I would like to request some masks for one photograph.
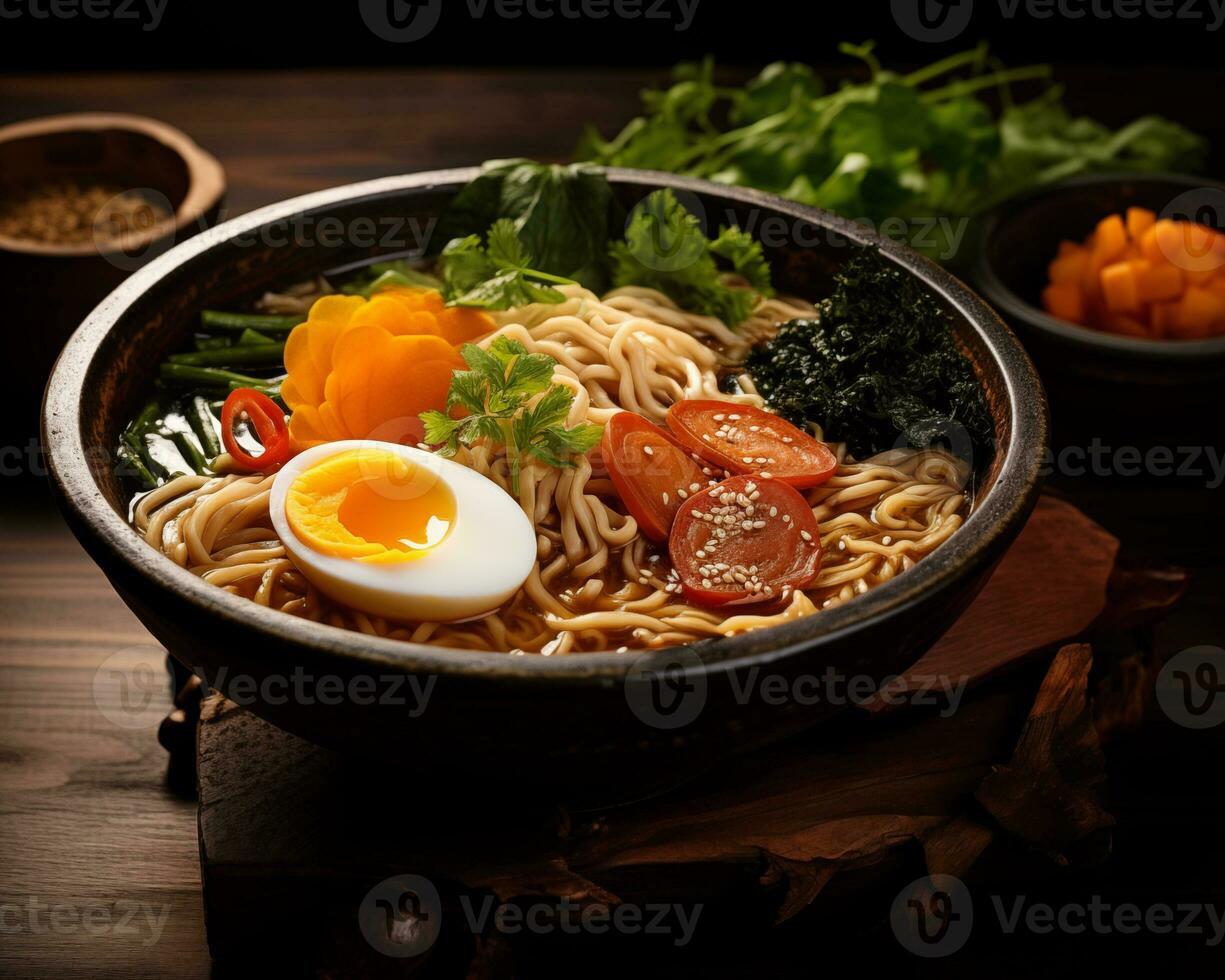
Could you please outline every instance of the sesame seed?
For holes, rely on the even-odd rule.
[[[662,502],[666,507],[669,503],[669,495],[666,491],[662,493]]]
[[[892,539],[890,535],[885,535],[882,539],[882,544],[886,546],[890,545],[892,543]]]
[[[771,474],[766,471],[762,471],[759,475],[765,479],[771,479]]]
[[[784,523],[788,523],[792,520],[791,515],[787,514],[783,514],[782,519]]]
[[[771,518],[776,517],[778,512],[776,506],[771,506],[769,511],[769,515]]]
[[[682,488],[677,490],[677,494],[680,499],[686,499],[688,495],[686,491]]]
[[[753,457],[746,456],[742,457],[742,461],[747,464],[753,463]]]
[[[749,427],[751,432],[756,432],[760,431],[760,426],[756,425],[753,425]]]
[[[653,455],[653,448],[650,446],[644,446],[644,453],[649,456]]]
[[[729,414],[728,418],[733,421],[739,421],[741,417],[739,414]]]
[[[725,413],[718,413],[713,416],[714,421],[723,421],[726,417]]]
[[[701,558],[706,558],[706,550],[697,550],[696,553],[696,557]]]
[[[812,535],[806,530],[801,530],[800,534],[803,540],[807,542],[812,540]]]

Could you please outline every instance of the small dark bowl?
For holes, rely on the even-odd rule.
[[[218,219],[225,188],[224,173],[218,161],[176,128],[148,117],[110,113],[90,113],[46,117],[0,127],[0,194],[34,183],[61,180],[100,181],[137,193],[171,213],[171,218],[145,229],[134,229],[121,237],[74,243],[50,243],[0,234],[0,273],[5,281],[22,284],[14,293],[18,306],[8,311],[2,351],[6,363],[22,365],[1,397],[0,443],[22,446],[37,433],[39,404],[48,374],[66,339],[93,307],[135,269],[201,229],[211,226]]]
[[[971,284],[996,308],[1016,332],[1035,361],[1050,398],[1055,446],[1087,446],[1094,438],[1116,445],[1181,445],[1188,441],[1201,446],[1218,425],[1220,384],[1225,381],[1225,337],[1193,341],[1149,340],[1121,336],[1071,324],[1044,313],[1039,296],[1046,283],[1047,265],[1055,257],[1060,240],[1083,241],[1101,218],[1133,206],[1149,208],[1161,216],[1197,220],[1225,230],[1225,185],[1202,178],[1176,175],[1130,175],[1081,176],[1010,199],[981,217],[968,240],[963,265]]]
[[[827,671],[879,681],[911,665],[963,611],[1022,527],[1037,497],[1047,426],[1042,388],[1021,346],[988,307],[947,272],[851,222],[768,195],[651,172],[611,170],[609,178],[628,205],[660,186],[673,187],[714,222],[775,229],[767,248],[780,289],[820,297],[853,243],[875,244],[946,309],[986,391],[994,420],[996,453],[981,465],[978,508],[954,536],[915,568],[850,603],[784,626],[643,655],[603,653],[556,658],[461,652],[370,637],[299,619],[247,602],[203,581],[150,549],[127,524],[128,498],[114,471],[111,450],[150,382],[156,363],[185,340],[201,307],[239,306],[278,284],[374,257],[389,246],[378,233],[358,242],[357,229],[429,228],[454,194],[478,173],[470,169],[388,178],[313,194],[256,211],[178,247],[132,276],[94,311],[69,342],[52,375],[44,405],[44,430],[53,484],[68,523],[131,608],[174,655],[279,727],[388,765],[418,786],[433,779],[482,784],[507,779],[583,800],[626,798],[702,772],[729,754],[784,737],[830,716],[839,706],[736,696],[766,675],[818,677]],[[316,680],[374,678],[379,696],[324,698],[265,684],[296,672]],[[431,693],[424,711],[398,686],[407,677]],[[678,686],[653,684],[643,675],[671,666]],[[325,220],[353,234],[323,234]]]

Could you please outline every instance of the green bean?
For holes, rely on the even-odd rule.
[[[152,456],[143,433],[138,433],[130,429],[123,434],[124,440],[132,451],[136,453],[145,467],[155,479],[155,483],[168,476],[166,468]]]
[[[201,323],[205,330],[224,330],[241,332],[248,329],[274,333],[286,333],[299,323],[305,320],[305,316],[293,315],[284,316],[280,315],[249,314],[210,310],[204,310],[201,314]]]
[[[139,453],[128,444],[122,442],[117,452],[121,465],[118,475],[123,476],[132,476],[139,480],[146,488],[153,489],[158,485],[156,479],[141,458]]]
[[[197,394],[184,404],[184,414],[196,435],[202,450],[208,459],[213,459],[222,451],[213,422],[214,416],[207,400]]]
[[[268,379],[262,379],[218,368],[168,362],[163,362],[159,370],[159,376],[162,381],[184,385],[226,388],[237,387],[260,387],[268,385]]]
[[[129,425],[127,430],[139,435],[159,418],[161,414],[159,401],[155,399],[147,403]]]
[[[266,342],[258,345],[236,345],[220,349],[189,352],[170,355],[168,360],[171,364],[224,367],[229,365],[266,366],[283,364],[284,344]]]
[[[194,346],[197,351],[208,350],[212,350],[229,347],[231,344],[231,338],[224,336],[210,336],[197,334],[194,341]]]
[[[279,342],[273,337],[255,330],[249,328],[242,331],[235,343],[239,346],[245,346],[275,344]]]
[[[172,441],[185,461],[197,475],[203,475],[208,469],[208,464],[193,439],[187,432],[175,431],[169,435]]]

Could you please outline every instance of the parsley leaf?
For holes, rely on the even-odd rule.
[[[533,457],[548,465],[560,468],[575,466],[572,456],[587,454],[599,441],[603,427],[585,423],[568,429],[564,426],[575,396],[567,386],[551,383],[556,361],[548,355],[531,353],[521,342],[499,335],[487,349],[467,343],[460,350],[469,370],[454,372],[447,400],[447,411],[459,406],[470,413],[460,420],[437,410],[421,413],[427,443],[438,445],[440,454],[452,457],[461,445],[470,446],[481,439],[506,446],[514,494],[518,496],[520,472],[526,457]]]

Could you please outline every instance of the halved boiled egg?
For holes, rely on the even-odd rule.
[[[271,521],[295,565],[324,594],[355,609],[397,620],[455,621],[476,617],[496,609],[520,588],[534,565],[537,548],[534,527],[514,499],[489,479],[458,463],[415,448],[379,441],[355,440],[318,445],[291,459],[275,477],[270,496]]]

